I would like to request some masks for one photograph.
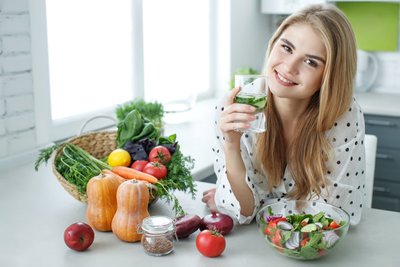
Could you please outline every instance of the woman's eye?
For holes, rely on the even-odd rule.
[[[292,51],[291,47],[288,46],[283,44],[282,46],[283,50],[285,50],[287,52],[291,53]]]
[[[318,65],[318,63],[317,62],[313,60],[308,58],[308,59],[305,60],[305,63],[313,67],[317,67]]]

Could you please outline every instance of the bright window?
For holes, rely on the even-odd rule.
[[[199,94],[210,90],[210,81],[209,77],[210,67],[210,12],[209,1],[199,0],[145,0],[143,4],[144,81],[145,93],[145,98],[150,100],[159,99],[166,101],[172,101],[178,97],[184,97],[194,92]]]
[[[213,96],[217,86],[216,76],[221,77],[217,62],[217,48],[216,44],[221,33],[217,33],[217,10],[228,12],[226,8],[218,8],[215,0],[71,0],[67,1],[45,0],[30,0],[30,13],[32,28],[32,47],[36,125],[39,144],[45,144],[51,141],[56,141],[76,135],[84,121],[93,116],[103,114],[115,115],[114,111],[116,106],[135,98],[143,98],[148,101],[160,100],[169,101],[193,92],[202,97]],[[109,121],[92,124],[88,131],[111,125]]]
[[[121,1],[107,0],[74,0],[62,1],[46,0],[47,16],[48,50],[50,80],[51,108],[51,115],[53,121],[81,114],[95,111],[101,108],[110,108],[133,97],[131,77],[132,69],[132,42],[131,1],[125,0]]]

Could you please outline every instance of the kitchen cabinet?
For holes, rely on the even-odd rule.
[[[386,116],[381,115],[365,114],[365,119],[366,133],[376,135],[378,139],[378,145],[377,149],[374,186],[374,193],[372,207],[377,208],[398,211],[400,211],[400,128],[400,117]]]

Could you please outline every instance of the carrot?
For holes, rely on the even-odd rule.
[[[116,173],[108,169],[103,169],[102,171],[103,173],[112,175],[117,179],[120,184],[125,181],[127,180]]]
[[[116,167],[112,167],[112,171],[123,178],[128,179],[135,179],[149,182],[150,183],[154,184],[158,182],[158,179],[155,177],[149,174],[142,172],[139,171],[132,168],[121,166],[114,166]]]

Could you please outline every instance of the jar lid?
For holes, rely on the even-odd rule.
[[[175,228],[173,221],[171,218],[164,216],[151,216],[144,219],[141,226],[143,231],[145,231],[152,234],[160,234],[168,232],[174,230]]]

